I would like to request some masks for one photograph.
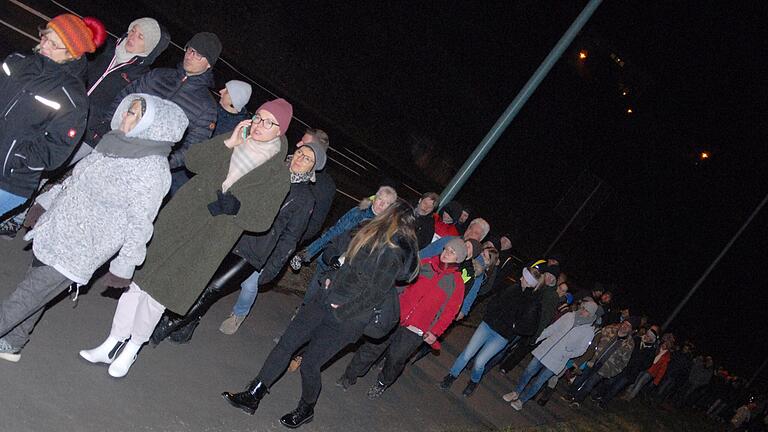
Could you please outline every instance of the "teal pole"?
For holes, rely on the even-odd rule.
[[[441,197],[440,208],[452,200],[493,146],[503,132],[518,113],[560,57],[589,19],[603,0],[590,0],[558,42],[494,125],[443,191]]]

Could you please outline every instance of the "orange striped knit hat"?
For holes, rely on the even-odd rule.
[[[72,14],[62,14],[52,19],[46,26],[56,32],[63,42],[69,52],[73,57],[77,58],[81,57],[84,53],[93,53],[106,39],[106,30],[103,24],[97,19],[90,17],[80,18]]]

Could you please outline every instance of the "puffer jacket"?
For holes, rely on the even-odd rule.
[[[291,184],[289,193],[282,204],[278,213],[269,231],[259,235],[251,234],[244,234],[233,250],[235,254],[245,259],[256,269],[260,269],[259,285],[263,285],[268,283],[276,277],[295,250],[297,244],[305,230],[309,219],[313,211],[315,201],[308,182]]]
[[[87,131],[83,138],[86,143],[93,146],[101,139],[98,135],[99,129],[103,133],[108,130],[111,119],[108,112],[116,97],[126,86],[135,81],[149,71],[150,67],[161,53],[165,51],[170,41],[170,34],[161,26],[161,35],[157,44],[147,56],[135,56],[129,61],[122,63],[117,63],[115,59],[115,50],[117,45],[125,41],[127,34],[123,35],[121,39],[107,41],[102,52],[87,63],[86,86],[90,108],[87,124]],[[105,122],[100,126],[100,122]]]
[[[542,341],[531,353],[548,369],[556,374],[561,373],[569,359],[578,357],[584,353],[590,345],[593,338],[595,329],[592,324],[585,324],[574,327],[576,311],[565,315],[551,325],[545,328],[535,342]]]
[[[378,251],[372,253],[368,247],[363,247],[354,258],[346,260],[344,264],[331,278],[331,282],[326,299],[326,304],[335,304],[339,306],[333,309],[334,316],[340,321],[352,320],[367,323],[373,312],[374,307],[378,306],[391,291],[397,281],[409,282],[410,277],[418,266],[418,255],[414,238],[412,243],[396,234],[392,241],[397,246],[393,247],[387,245],[380,247]]]
[[[0,189],[15,195],[29,197],[36,191],[42,172],[55,169],[64,163],[71,154],[85,130],[88,107],[83,80],[86,64],[85,57],[60,64],[40,54],[25,55],[17,53],[6,57],[0,73],[0,161],[2,168],[0,175]]]
[[[146,253],[146,244],[153,235],[153,222],[171,182],[167,156],[173,142],[182,136],[188,122],[182,110],[174,104],[149,95],[141,95],[147,102],[147,113],[127,136],[119,131],[112,132],[120,135],[138,146],[147,141],[152,145],[162,148],[163,152],[135,158],[119,157],[101,153],[99,147],[78,163],[70,177],[39,196],[35,201],[47,210],[25,238],[34,239],[33,252],[38,260],[54,268],[69,279],[80,284],[87,284],[95,270],[117,253],[110,265],[110,271],[117,276],[128,279],[132,278],[135,267],[143,263]],[[119,120],[133,98],[129,96],[115,113],[113,125],[119,126]]]
[[[107,112],[110,117],[118,103],[127,95],[131,93],[147,93],[174,102],[184,111],[189,121],[189,127],[182,141],[174,147],[169,159],[171,170],[185,166],[185,156],[191,145],[197,144],[210,138],[216,125],[217,105],[208,89],[214,85],[213,73],[210,69],[200,75],[188,76],[180,63],[176,68],[158,68],[150,71],[137,80],[128,85],[120,92]]]

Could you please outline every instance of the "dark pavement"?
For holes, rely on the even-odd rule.
[[[164,342],[156,348],[144,347],[129,374],[123,379],[110,378],[105,366],[92,365],[79,357],[78,350],[97,346],[108,334],[117,300],[104,295],[105,289],[98,280],[79,298],[77,306],[66,296],[49,308],[40,321],[18,364],[0,361],[0,376],[4,385],[0,395],[0,431],[241,431],[284,430],[278,418],[295,407],[300,393],[299,373],[288,373],[275,385],[253,417],[228,406],[219,396],[222,391],[242,389],[255,374],[300,301],[304,271],[298,276],[289,273],[275,286],[260,295],[251,314],[236,335],[227,336],[217,331],[236,298],[232,295],[223,299],[208,312],[189,345],[180,345]],[[460,393],[469,378],[465,372],[450,392],[442,392],[436,386],[470,336],[472,328],[458,325],[450,333],[439,356],[430,355],[414,366],[409,366],[399,380],[379,400],[369,401],[364,393],[377,377],[373,370],[346,393],[334,385],[350,358],[349,352],[330,364],[323,373],[324,388],[317,406],[315,420],[301,429],[308,431],[344,430],[389,431],[489,430],[510,425],[523,427],[562,421],[570,410],[555,403],[543,409],[531,403],[519,414],[499,398],[513,386],[513,380],[494,371],[488,374],[472,398],[463,398]],[[0,298],[6,298],[20,280],[32,258],[23,239],[0,242]]]

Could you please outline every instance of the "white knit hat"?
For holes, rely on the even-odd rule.
[[[231,80],[224,84],[230,96],[234,108],[239,112],[248,102],[252,93],[252,88],[250,84],[237,80]]]
[[[134,20],[128,27],[129,32],[134,26],[138,26],[144,36],[145,48],[145,52],[137,54],[143,57],[148,56],[154,49],[160,41],[162,34],[161,29],[158,22],[152,18],[147,17]]]

